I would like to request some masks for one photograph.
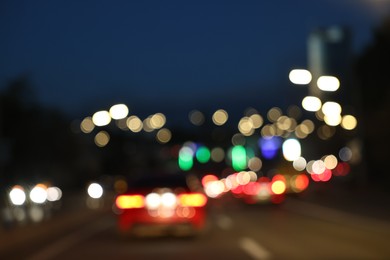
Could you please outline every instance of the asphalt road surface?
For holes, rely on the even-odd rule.
[[[124,238],[118,235],[115,228],[115,215],[109,210],[87,211],[76,211],[71,214],[27,228],[1,235],[0,259],[191,259],[390,259],[390,221],[360,215],[296,198],[290,198],[280,205],[246,205],[229,197],[210,203],[207,229],[201,236],[190,238],[171,237],[149,238]]]

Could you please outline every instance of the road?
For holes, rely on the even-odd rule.
[[[177,238],[173,237],[157,238],[124,238],[117,235],[115,227],[115,215],[108,210],[75,214],[67,219],[62,229],[55,230],[61,223],[53,224],[47,223],[25,233],[38,233],[29,240],[16,247],[0,250],[3,255],[0,259],[186,259],[369,259],[390,259],[390,222],[344,211],[297,198],[288,198],[282,205],[245,205],[231,198],[225,198],[220,201],[212,201],[209,208],[208,228],[201,236],[193,238]],[[52,231],[44,234],[45,228]]]

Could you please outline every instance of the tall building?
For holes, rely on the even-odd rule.
[[[330,27],[328,28],[318,28],[311,32],[308,38],[308,67],[313,76],[313,80],[309,88],[309,94],[316,96],[324,100],[347,101],[348,97],[346,94],[350,84],[351,64],[352,59],[351,44],[351,35],[348,29],[341,27]],[[319,89],[317,85],[317,79],[321,76],[334,76],[338,78],[340,82],[340,89],[334,93],[332,92],[324,92]]]

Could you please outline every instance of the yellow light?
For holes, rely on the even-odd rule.
[[[277,135],[276,134],[276,127],[273,125],[268,124],[264,126],[261,130],[261,135],[264,137],[268,137]]]
[[[343,116],[341,124],[342,127],[347,130],[352,130],[356,128],[357,124],[357,120],[354,116],[350,115],[346,115],[344,116]]]
[[[338,164],[338,160],[337,160],[336,156],[332,155],[327,155],[329,156],[326,156],[324,160],[325,166],[326,168],[331,170],[335,168],[336,168],[337,164]]]
[[[166,118],[164,114],[160,113],[157,113],[150,117],[150,122],[151,128],[155,129],[159,129],[163,127],[164,126],[166,122]]]
[[[290,117],[284,116],[280,116],[282,117],[279,117],[276,123],[277,127],[282,130],[286,131],[290,129],[294,124],[296,124],[295,120],[288,118]]]
[[[154,129],[151,123],[151,116],[147,117],[147,118],[143,120],[143,130],[146,132],[153,132]]]
[[[282,113],[281,109],[277,107],[274,107],[270,109],[267,114],[267,118],[268,118],[270,122],[276,122],[278,119],[282,114]]]
[[[95,139],[95,144],[100,147],[102,147],[106,146],[109,142],[110,138],[109,134],[105,131],[100,131],[100,132],[96,134]]]
[[[308,130],[307,126],[306,126],[302,124],[301,124],[297,126],[294,133],[297,138],[302,139],[306,138],[308,135]]]
[[[313,122],[314,121],[312,121],[308,119],[304,120],[301,124],[307,127],[307,131],[309,131],[304,133],[309,134],[313,132],[315,128],[315,126]]]
[[[336,77],[332,76],[322,76],[318,78],[317,83],[318,88],[323,91],[333,92],[337,90],[339,88],[340,84],[339,80]]]
[[[336,126],[340,124],[342,120],[342,118],[340,114],[336,114],[334,115],[325,115],[324,117],[324,121],[327,125],[332,126]]]
[[[213,114],[212,119],[214,123],[215,124],[219,126],[220,126],[226,123],[228,119],[228,114],[225,110],[221,109],[219,109]]]
[[[144,197],[141,195],[120,195],[116,200],[116,204],[118,208],[122,209],[137,208],[141,208],[145,206]]]
[[[271,188],[272,192],[275,194],[279,195],[284,193],[286,189],[286,184],[281,180],[276,180],[276,181],[272,183]]]
[[[201,207],[205,206],[207,202],[207,198],[204,194],[200,193],[192,193],[188,194],[183,194],[179,196],[178,200],[180,205],[184,207]]]
[[[91,133],[93,130],[95,126],[93,122],[91,117],[88,117],[84,118],[80,125],[80,128],[83,133]]]
[[[157,141],[163,144],[167,143],[171,140],[172,136],[171,131],[169,129],[163,128],[164,129],[160,129],[157,133],[156,137]]]
[[[243,135],[248,136],[252,135],[254,132],[254,128],[252,120],[248,117],[244,117],[239,121],[238,128],[239,130]]]
[[[127,120],[127,126],[132,132],[136,133],[141,131],[143,127],[143,124],[141,120],[136,116],[130,116]]]
[[[257,114],[254,114],[249,117],[251,120],[253,124],[253,127],[257,129],[261,127],[262,126],[264,121],[261,115]]]
[[[312,79],[312,75],[311,74],[308,70],[300,69],[293,69],[289,74],[289,78],[292,83],[299,85],[305,85],[310,83]]]

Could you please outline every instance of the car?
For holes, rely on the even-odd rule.
[[[146,174],[129,183],[128,191],[122,194],[117,195],[115,202],[115,211],[118,216],[117,226],[120,234],[135,236],[193,236],[202,233],[206,225],[206,214],[207,196],[204,194],[202,186],[198,178],[194,175],[181,172],[174,174]]]
[[[279,204],[283,202],[285,198],[286,192],[286,181],[283,176],[278,174],[271,179],[267,177],[261,177],[255,181],[249,182],[243,185],[239,185],[234,188],[231,191],[235,197],[240,198],[247,204]]]

